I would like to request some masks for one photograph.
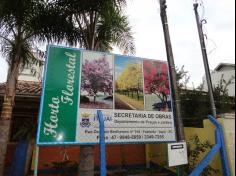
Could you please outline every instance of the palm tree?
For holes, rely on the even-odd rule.
[[[125,0],[100,0],[92,1],[82,0],[74,2],[68,2],[68,0],[60,0],[58,4],[69,17],[73,24],[76,31],[75,37],[75,42],[79,43],[80,47],[90,50],[101,51],[109,52],[114,48],[111,46],[116,46],[120,48],[124,54],[134,54],[135,52],[134,40],[131,31],[127,17],[123,14],[123,10],[125,5]]]
[[[47,40],[49,41],[57,39],[61,39],[65,36],[64,29],[65,25],[67,30],[71,26],[65,19],[62,13],[61,15],[58,10],[51,10],[47,4],[44,0],[0,0],[0,33],[1,49],[3,53],[6,57],[9,67],[7,79],[4,99],[0,121],[0,175],[3,175],[4,164],[8,140],[9,140],[11,124],[12,120],[12,113],[14,105],[15,91],[16,89],[19,72],[20,69],[30,62],[36,61],[32,50],[35,45],[36,41],[43,41]]]
[[[99,51],[103,51],[107,52],[112,50],[113,46],[117,46],[121,49],[123,53],[128,54],[134,54],[135,50],[134,41],[128,21],[127,17],[122,13],[125,5],[126,0],[98,0],[94,1],[82,0],[74,2],[65,0],[61,0],[57,5],[61,6],[63,8],[64,12],[68,14],[70,20],[72,21],[77,32],[76,35],[76,42],[83,48],[91,50]],[[80,146],[80,156],[79,175],[88,176],[94,176],[94,163],[93,146]]]
[[[51,1],[39,0],[0,0],[0,32],[1,48],[6,57],[9,67],[6,85],[6,89],[4,99],[0,121],[0,174],[2,176],[8,139],[9,137],[12,118],[12,112],[14,105],[15,92],[20,68],[26,64],[36,59],[32,53],[32,50],[36,43],[35,41],[65,41],[64,38],[70,44],[79,43],[81,47],[94,50],[107,51],[111,50],[113,45],[120,47],[124,53],[134,53],[135,50],[130,28],[126,16],[122,14],[123,7],[125,4],[125,0],[95,0],[97,1],[81,0],[74,1],[66,0]],[[91,151],[91,146],[87,147],[81,147],[81,163],[85,163],[86,155]],[[86,172],[86,166],[83,171]],[[87,174],[79,174],[85,176]]]

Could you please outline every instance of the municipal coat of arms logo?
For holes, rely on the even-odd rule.
[[[81,114],[82,120],[80,123],[80,126],[85,128],[89,128],[91,125],[90,119],[89,118],[91,114],[83,113],[85,114]]]

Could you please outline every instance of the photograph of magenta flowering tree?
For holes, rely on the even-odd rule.
[[[101,53],[89,52],[85,51],[87,52],[83,52],[81,76],[81,89],[80,104],[80,108],[95,109],[113,109],[113,76],[112,71],[113,59],[112,55],[103,54]]]
[[[168,67],[167,63],[161,62],[160,61],[144,60],[143,67],[144,65],[144,76],[145,96],[145,110],[150,110],[167,111],[171,111],[170,90],[170,88],[168,76]]]

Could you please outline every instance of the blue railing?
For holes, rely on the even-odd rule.
[[[190,175],[191,176],[199,176],[208,165],[209,163],[218,152],[220,151],[221,156],[222,166],[224,176],[230,176],[231,174],[227,156],[225,143],[224,139],[224,135],[222,126],[213,116],[209,115],[208,117],[211,122],[216,126],[215,133],[216,143],[210,151],[198,165],[193,171]]]

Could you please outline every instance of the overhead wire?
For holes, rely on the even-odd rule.
[[[209,47],[209,44],[210,42],[214,45],[212,49],[210,49],[210,50],[207,54],[209,55],[213,53],[218,47],[215,41],[212,39],[208,37],[208,33],[206,28],[204,24],[208,23],[207,22],[207,20],[205,18],[205,12],[206,14],[204,2],[203,0],[195,0],[195,3],[198,3],[202,9],[202,12],[200,20],[201,20],[201,24],[202,28],[204,31],[204,37],[206,40],[206,47]]]

